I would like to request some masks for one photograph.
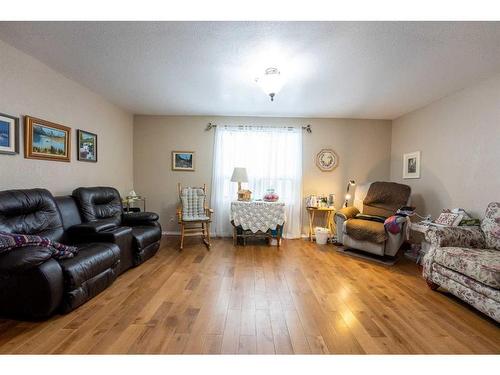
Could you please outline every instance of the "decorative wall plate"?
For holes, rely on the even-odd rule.
[[[316,164],[319,169],[324,172],[328,172],[334,170],[338,165],[339,159],[337,155],[333,150],[329,149],[323,149],[317,154],[316,159]]]

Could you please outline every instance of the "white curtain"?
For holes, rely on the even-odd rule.
[[[214,162],[212,182],[211,204],[214,211],[214,215],[212,229],[217,236],[232,236],[232,227],[230,223],[230,202],[237,199],[237,183],[230,181],[234,167],[246,167],[249,181],[243,188],[252,191],[252,198],[262,198],[268,188],[273,188],[285,204],[286,210],[286,223],[284,229],[284,238],[297,238],[301,237],[302,167],[302,132],[301,128],[281,127],[265,127],[223,126],[219,125],[216,129],[214,149]]]

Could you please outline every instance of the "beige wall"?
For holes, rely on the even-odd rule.
[[[0,154],[0,190],[18,188],[44,187],[56,194],[68,194],[77,186],[106,185],[115,186],[122,193],[128,193],[133,188],[133,116],[106,101],[101,97],[84,87],[54,71],[39,61],[0,41],[0,87],[1,93],[0,112],[21,118],[20,135],[20,154],[13,156]],[[71,163],[24,159],[22,115],[30,115],[67,126],[72,128],[71,147]],[[82,129],[98,134],[98,164],[76,161],[76,129]]]
[[[378,120],[318,119],[294,118],[228,117],[172,117],[134,116],[134,183],[137,193],[145,195],[148,200],[148,209],[159,212],[164,230],[171,232],[179,231],[174,213],[177,203],[176,185],[179,181],[184,185],[198,185],[206,182],[210,190],[212,174],[214,131],[204,131],[207,123],[281,126],[296,126],[312,124],[313,134],[303,133],[303,195],[335,193],[337,198],[337,206],[341,205],[348,178],[359,182],[371,180],[388,180],[390,172],[389,167],[391,135],[391,122]],[[196,172],[175,172],[171,170],[171,150],[196,151]],[[337,153],[340,160],[339,166],[334,172],[326,173],[318,170],[314,162],[314,156],[323,148],[333,148]],[[305,213],[302,222],[306,224]]]
[[[408,183],[412,188],[413,199],[419,213],[430,213],[435,217],[444,208],[461,207],[482,218],[487,203],[500,200],[500,75],[497,76],[444,98],[412,113],[404,115],[393,122],[392,135],[391,175],[392,181]],[[421,179],[402,179],[402,157],[403,153],[421,150]]]

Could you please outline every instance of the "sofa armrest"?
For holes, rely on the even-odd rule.
[[[122,221],[123,225],[127,226],[146,225],[151,224],[159,220],[158,214],[151,212],[135,212],[122,215]]]
[[[45,247],[37,246],[25,246],[23,247],[13,249],[1,255],[0,256],[0,274],[10,274],[27,270],[38,266],[51,258],[52,254],[51,250]]]
[[[359,214],[359,210],[355,207],[345,207],[341,209],[337,211],[336,210],[335,216],[338,217],[339,217],[345,220],[351,219],[356,217],[357,214]]]
[[[116,224],[108,221],[101,220],[99,221],[89,222],[75,225],[68,228],[68,232],[71,236],[76,235],[93,234],[112,229],[116,228]]]
[[[432,247],[450,247],[481,248],[486,248],[485,236],[480,227],[432,227],[426,231],[425,236],[426,240],[430,243]]]
[[[127,237],[131,237],[132,228],[127,226],[119,227],[114,227],[110,229],[99,231],[100,232],[92,231],[80,230],[80,228],[75,228],[80,226],[79,225],[68,228],[68,233],[70,237],[70,243],[105,242],[117,243],[122,238]],[[71,228],[74,228],[74,229],[70,231]]]

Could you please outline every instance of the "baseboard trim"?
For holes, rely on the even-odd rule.
[[[179,236],[181,235],[180,231],[162,231],[162,236]],[[230,236],[218,236],[213,233],[212,233],[209,235],[213,238],[233,238]],[[290,238],[293,239],[309,239],[309,236],[306,234],[302,234],[301,237],[297,238]],[[313,237],[314,238],[315,238],[314,234]]]

